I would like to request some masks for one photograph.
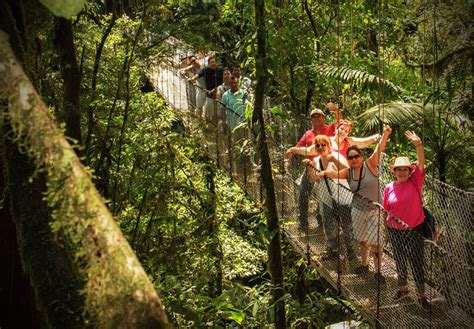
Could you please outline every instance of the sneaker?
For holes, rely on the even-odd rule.
[[[369,272],[369,268],[368,265],[365,266],[361,265],[363,266],[359,266],[354,269],[354,272],[357,274],[359,274],[363,275],[368,273]]]
[[[423,296],[418,298],[418,302],[421,308],[425,311],[430,311],[431,307],[431,305],[426,298],[426,297]]]
[[[375,281],[380,283],[381,284],[385,284],[386,282],[386,280],[384,276],[379,272],[375,272],[374,275],[374,277]]]
[[[322,261],[327,261],[334,260],[338,258],[338,253],[335,251],[328,251],[324,253],[321,258]]]
[[[408,293],[409,293],[408,291],[396,290],[398,291],[394,294],[393,299],[395,301],[399,301],[407,297],[408,297]]]

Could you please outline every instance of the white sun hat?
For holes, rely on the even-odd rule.
[[[394,172],[394,169],[398,167],[408,167],[412,169],[413,170],[415,169],[416,165],[411,164],[411,163],[408,157],[397,157],[395,160],[394,164],[391,167],[391,172]]]

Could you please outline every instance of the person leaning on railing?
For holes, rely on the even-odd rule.
[[[360,252],[361,258],[361,265],[354,270],[359,274],[366,274],[370,271],[368,264],[370,251],[372,248],[375,268],[374,278],[383,284],[385,280],[381,273],[381,264],[383,252],[383,230],[384,224],[378,209],[374,206],[373,202],[379,202],[382,198],[379,191],[379,179],[378,166],[380,155],[384,149],[388,138],[392,130],[388,125],[385,125],[382,136],[374,151],[366,161],[364,158],[361,149],[356,145],[349,146],[347,150],[347,157],[349,168],[345,168],[339,171],[321,171],[318,175],[322,177],[327,176],[333,179],[343,178],[348,180],[351,191],[355,193],[352,202],[352,215],[354,238],[360,242],[361,248]]]
[[[336,124],[343,118],[342,113],[334,103],[329,102],[325,105],[329,110],[335,114],[335,121],[329,125],[325,123],[325,113],[320,109],[315,108],[311,111],[310,116],[312,127],[311,129],[306,131],[295,146],[288,149],[286,153],[286,157],[285,162],[288,164],[294,154],[301,154],[307,156],[310,161],[318,155],[315,150],[313,154],[297,153],[300,148],[304,149],[312,146],[315,136],[319,135],[334,136],[336,128]],[[299,207],[298,214],[298,225],[300,229],[306,229],[308,226],[308,221],[309,197],[311,194],[313,188],[313,184],[308,181],[306,170],[300,178],[299,189],[299,196],[298,203]],[[321,226],[320,220],[318,217],[318,221]]]
[[[217,87],[223,83],[223,68],[217,66],[217,60],[215,56],[209,56],[208,62],[208,66],[203,68],[197,72],[194,76],[188,79],[189,82],[193,82],[203,77],[205,82],[207,99],[205,105],[205,117],[208,122],[214,124],[216,127],[217,123],[217,104],[215,100],[216,92]]]
[[[195,115],[201,119],[202,113],[202,109],[206,101],[205,88],[204,78],[200,78],[197,82],[197,86],[194,86],[189,80],[187,86],[187,94],[190,110],[191,111],[195,111]],[[181,75],[188,78],[192,78],[194,76],[200,71],[202,67],[196,56],[193,55],[189,57],[189,65],[183,68],[179,71]]]
[[[357,259],[353,247],[353,236],[350,203],[352,202],[352,194],[349,189],[346,179],[334,179],[333,182],[321,176],[317,175],[317,171],[322,171],[327,170],[334,171],[349,167],[344,156],[337,152],[331,151],[331,142],[329,137],[324,135],[317,135],[314,140],[314,143],[318,156],[312,160],[308,159],[302,161],[307,165],[308,181],[318,183],[319,200],[322,202],[322,220],[323,226],[327,239],[327,251],[322,255],[321,260],[328,261],[338,259],[341,253],[341,249],[338,242],[339,228],[342,228],[343,236],[347,252],[347,256],[350,261]]]
[[[408,157],[397,157],[391,169],[396,179],[387,185],[384,190],[383,207],[388,213],[386,221],[388,228],[388,232],[392,247],[397,270],[399,288],[393,298],[396,302],[408,296],[408,262],[410,264],[416,286],[418,301],[423,310],[429,310],[430,305],[425,296],[424,273],[423,261],[424,257],[424,248],[423,237],[418,231],[424,220],[424,214],[421,197],[425,176],[424,166],[425,162],[424,148],[421,140],[414,132],[406,131],[405,136],[416,147],[417,159],[417,165],[412,165]]]

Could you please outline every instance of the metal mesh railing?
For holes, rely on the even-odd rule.
[[[425,206],[430,209],[443,233],[437,242],[425,240],[416,229],[396,230],[387,228],[385,216],[380,207],[369,202],[334,180],[309,183],[304,175],[302,165],[294,162],[288,168],[284,164],[285,154],[288,147],[293,145],[299,136],[300,124],[287,119],[283,122],[268,116],[272,128],[269,132],[268,140],[274,172],[274,179],[279,215],[285,222],[283,230],[289,242],[338,289],[359,308],[369,321],[384,327],[472,327],[474,314],[472,301],[473,281],[472,234],[473,230],[472,215],[473,194],[460,190],[427,176],[424,187]],[[207,97],[203,110],[204,121],[195,106],[203,101],[198,101],[199,87],[191,84],[179,74],[176,68],[162,65],[156,67],[151,74],[154,85],[171,106],[180,111],[191,132],[203,134],[206,145],[218,164],[242,186],[248,194],[258,201],[263,200],[263,190],[259,176],[259,158],[245,119],[239,116],[240,125],[234,130],[225,130],[221,123],[236,113],[226,109],[212,99]],[[366,240],[370,245],[383,247],[383,256],[380,266],[380,275],[376,274],[376,259],[370,255],[367,268],[361,266],[364,251],[368,250]],[[393,179],[382,159],[379,169],[381,194],[384,186]],[[400,286],[406,284],[410,292],[401,300],[394,300],[393,296]],[[301,209],[305,207],[306,198],[308,226],[300,226]],[[422,307],[418,301],[419,293],[424,293],[429,304]]]

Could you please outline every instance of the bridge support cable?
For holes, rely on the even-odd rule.
[[[473,232],[472,209],[474,194],[457,189],[430,177],[426,178],[424,193],[425,205],[431,210],[443,232],[441,238],[435,242],[424,239],[416,230],[407,230],[404,234],[393,233],[387,226],[381,210],[368,203],[361,202],[354,206],[354,200],[361,197],[334,181],[328,180],[331,189],[341,205],[334,206],[334,199],[320,194],[321,184],[315,186],[309,198],[309,225],[301,230],[298,226],[298,178],[302,169],[300,164],[295,163],[287,167],[281,166],[280,172],[274,171],[275,186],[279,189],[277,196],[279,216],[286,223],[283,230],[287,239],[325,279],[341,290],[342,294],[358,308],[367,320],[382,327],[402,327],[406,326],[431,327],[448,326],[471,327],[474,322],[472,245],[468,232]],[[249,137],[247,124],[242,122],[242,135],[236,135],[239,130],[215,133],[212,127],[202,130],[208,148],[225,171],[230,171],[233,178],[256,200],[262,201],[261,183],[258,178],[259,158],[253,152],[255,146]],[[162,66],[154,73],[152,78],[158,91],[172,107],[182,111],[184,116],[189,113],[186,89],[175,87],[186,82],[170,68]],[[297,140],[299,122],[267,115],[265,120],[272,120],[272,133],[267,137],[273,163],[283,164],[286,149]],[[358,248],[359,240],[367,237],[375,245],[383,245],[384,255],[380,270],[385,282],[375,275],[375,263],[370,259],[368,268],[359,272],[361,259],[359,253],[354,257],[348,253],[349,247]],[[402,300],[394,301],[393,296],[400,284],[400,272],[410,291]],[[331,242],[338,245],[338,254],[334,259],[322,260],[322,254]],[[380,190],[393,179],[386,166],[380,165]],[[422,309],[417,301],[417,291],[422,289],[431,304],[430,310]],[[190,115],[190,125],[204,127],[201,121]],[[170,84],[176,86],[170,91],[176,93],[175,98],[168,94]],[[225,151],[216,152],[219,143],[223,143]],[[335,211],[337,221],[331,222],[330,217]],[[226,117],[234,114],[228,109],[224,109]],[[318,223],[317,216],[323,217],[323,226]],[[267,109],[272,105],[267,99]],[[418,253],[411,252],[421,249]],[[420,287],[423,280],[424,288]]]

